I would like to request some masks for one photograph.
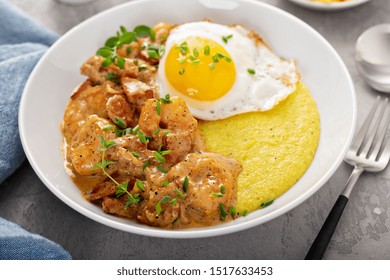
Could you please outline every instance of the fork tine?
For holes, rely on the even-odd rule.
[[[370,150],[371,148],[372,150],[372,144],[377,133],[378,133],[378,129],[383,118],[383,116],[385,112],[388,100],[388,98],[386,98],[382,103],[380,107],[380,111],[378,116],[374,124],[374,128],[373,129],[369,135],[368,139],[363,147],[361,147],[361,151],[357,153],[357,154],[367,158],[368,158]]]
[[[385,123],[378,137],[378,139],[372,152],[370,156],[376,160],[378,160],[379,153],[384,141],[385,136],[390,123],[390,110],[387,110],[387,113]],[[385,153],[384,155],[386,149],[390,151],[390,146],[388,142],[387,144],[383,150],[382,154],[386,157]]]
[[[380,96],[378,96],[376,101],[365,121],[363,125],[356,136],[355,140],[354,141],[351,146],[350,150],[356,152],[357,154],[364,140],[366,135],[369,128],[374,115],[377,108],[380,100]]]

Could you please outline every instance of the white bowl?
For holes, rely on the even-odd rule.
[[[163,1],[151,0],[143,0],[130,2],[112,8],[89,19],[72,29],[58,40],[37,64],[27,83],[20,103],[19,124],[22,143],[27,156],[36,173],[48,188],[60,199],[74,209],[88,217],[105,225],[125,231],[150,236],[176,238],[190,238],[222,235],[246,229],[271,220],[294,208],[315,193],[331,176],[342,161],[352,139],[356,117],[356,101],[354,89],[349,73],[337,53],[326,40],[308,25],[295,17],[277,8],[257,1],[245,0],[186,0],[169,0]],[[159,21],[166,21],[172,23],[182,23],[202,20],[206,18],[224,24],[240,24],[259,33],[274,51],[283,57],[295,59],[303,81],[310,89],[317,103],[321,119],[321,134],[318,149],[311,165],[302,178],[287,192],[268,207],[227,223],[216,226],[183,230],[165,230],[151,227],[104,213],[101,208],[84,200],[79,190],[65,172],[61,149],[62,135],[59,128],[68,99],[73,89],[85,79],[79,72],[79,67],[122,25],[131,28],[140,24],[154,25]]]
[[[343,10],[358,6],[367,2],[371,0],[350,0],[343,2],[326,3],[313,1],[309,0],[289,0],[292,2],[302,7],[320,11],[336,11]]]

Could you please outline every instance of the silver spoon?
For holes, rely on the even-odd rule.
[[[368,84],[375,89],[382,92],[390,93],[390,24],[379,24],[368,29],[360,35],[357,41],[355,51],[355,57],[357,68],[360,73]]]

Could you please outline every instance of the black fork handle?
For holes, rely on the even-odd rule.
[[[345,195],[340,195],[337,200],[329,214],[321,229],[308,252],[304,260],[318,260],[322,259],[324,253],[327,248],[333,234],[342,214],[349,199]]]

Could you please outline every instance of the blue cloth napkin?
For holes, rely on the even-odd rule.
[[[43,54],[59,36],[30,19],[27,15],[5,0],[0,0],[0,143],[4,144],[0,150],[0,184],[19,167],[25,158],[18,133],[18,110],[20,98],[25,84],[33,68]],[[29,233],[19,226],[0,217],[0,259],[71,259],[70,254],[60,246],[38,235]]]

